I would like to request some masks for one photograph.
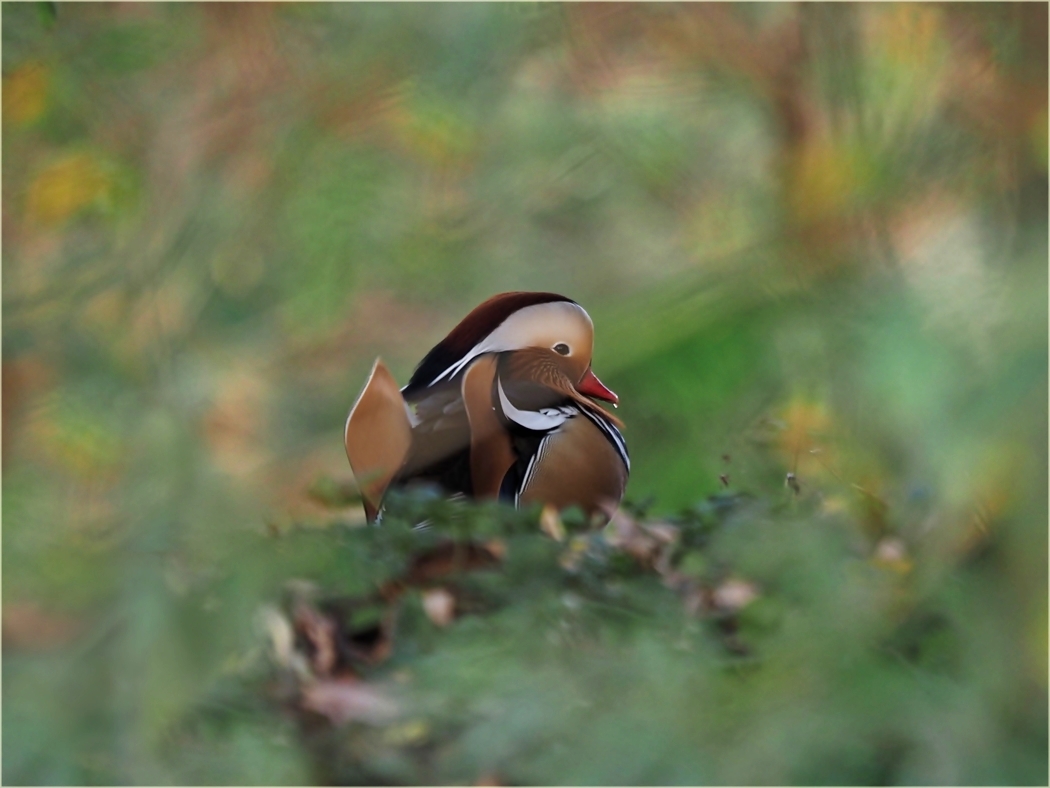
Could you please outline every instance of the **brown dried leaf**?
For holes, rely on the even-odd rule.
[[[881,540],[876,546],[872,560],[877,566],[881,566],[899,574],[906,574],[912,569],[912,562],[908,556],[906,547],[903,541],[897,538],[888,537]]]
[[[670,571],[670,558],[679,535],[678,527],[667,523],[657,522],[650,524],[641,524],[620,508],[613,516],[604,532],[605,539],[610,546],[624,551],[640,562],[643,566],[654,568],[663,575]]]
[[[687,614],[695,616],[705,616],[712,615],[723,616],[735,614],[759,597],[759,591],[755,584],[739,579],[729,579],[715,587],[689,582],[682,584],[683,598]]]
[[[329,676],[336,665],[337,655],[336,639],[337,635],[336,623],[304,601],[300,601],[295,604],[293,616],[295,630],[304,636],[311,647],[310,663],[315,675],[322,676]]]
[[[267,606],[258,613],[258,623],[260,627],[269,637],[276,661],[283,666],[288,666],[291,662],[294,649],[294,632],[289,621],[274,608]]]
[[[451,623],[455,616],[456,602],[454,595],[446,589],[439,587],[422,591],[422,599],[424,611],[430,620],[439,627],[444,627]]]
[[[622,509],[618,509],[613,515],[604,531],[604,537],[608,544],[617,549],[621,549],[633,554],[647,549],[651,541],[644,532],[634,518]]]
[[[684,586],[684,603],[687,614],[691,616],[700,616],[710,612],[713,608],[711,588],[693,583],[689,583]]]
[[[300,701],[302,708],[326,716],[333,724],[340,725],[349,722],[361,722],[372,725],[383,725],[395,719],[399,713],[398,705],[382,691],[355,678],[348,677],[337,679],[317,681],[302,687]]]
[[[318,606],[324,616],[333,623],[335,630],[334,644],[338,648],[333,674],[353,672],[353,666],[358,663],[370,665],[378,664],[389,658],[392,653],[399,608],[394,602],[404,588],[399,585],[397,592],[385,599],[372,597],[362,598],[330,598],[319,602]],[[363,626],[352,623],[357,614],[371,610],[375,612],[376,605],[381,605],[379,619]]]
[[[642,528],[655,538],[661,544],[668,545],[676,543],[679,536],[679,528],[672,524],[661,522],[655,522],[642,524]]]
[[[501,561],[505,558],[507,549],[506,543],[502,540],[494,539],[487,542],[483,545],[484,549],[488,551],[497,561]]]
[[[494,548],[491,543],[484,544],[446,542],[416,557],[410,566],[404,581],[411,585],[422,585],[436,580],[444,576],[458,572],[471,571],[493,567],[499,563],[504,548],[497,544]]]
[[[41,650],[59,647],[75,637],[81,628],[79,622],[69,617],[47,612],[32,603],[10,603],[3,606],[2,632],[5,649],[11,648],[33,650]]]
[[[279,667],[290,670],[301,679],[310,678],[310,668],[304,655],[295,649],[295,634],[291,624],[281,612],[272,606],[265,606],[257,612],[256,625],[269,642],[273,660]]]
[[[720,612],[735,613],[747,606],[759,596],[756,584],[737,579],[730,579],[718,586],[712,594],[712,601],[716,610]]]

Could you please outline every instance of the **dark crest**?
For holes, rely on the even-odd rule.
[[[552,293],[540,292],[510,292],[493,296],[475,308],[440,342],[426,355],[416,368],[410,381],[401,391],[406,400],[434,383],[435,379],[459,361],[512,314],[523,308],[538,304],[556,302],[576,303],[572,299]]]

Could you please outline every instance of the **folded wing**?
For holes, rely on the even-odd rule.
[[[409,453],[412,442],[412,427],[408,411],[395,380],[381,359],[377,359],[366,384],[350,412],[344,431],[344,440],[347,456],[362,494],[366,513],[370,521],[375,519],[387,488],[401,469]]]

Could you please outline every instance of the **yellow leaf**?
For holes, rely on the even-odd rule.
[[[569,571],[575,571],[585,555],[589,545],[588,540],[579,536],[575,536],[570,540],[567,550],[559,557],[559,564],[565,569]]]
[[[421,743],[428,738],[430,731],[428,723],[422,719],[414,719],[399,725],[395,725],[386,729],[383,735],[385,743],[397,747],[408,746]]]
[[[84,208],[96,203],[109,195],[112,182],[95,158],[85,153],[69,155],[42,171],[31,184],[28,191],[26,210],[30,218],[45,224],[60,224]]]
[[[406,148],[429,164],[438,167],[455,167],[464,164],[475,144],[473,131],[467,123],[454,112],[452,106],[413,94],[412,86],[408,85],[404,89],[405,98],[388,117],[395,135]]]
[[[1035,114],[1029,129],[1030,141],[1035,160],[1045,173],[1048,166],[1048,119],[1047,108],[1045,106]]]
[[[115,483],[123,456],[124,448],[120,437],[98,419],[97,414],[87,410],[74,401],[65,399],[56,392],[44,400],[27,421],[28,432],[48,458],[79,477],[102,483]]]
[[[47,93],[50,79],[48,69],[40,63],[28,63],[19,67],[3,80],[3,111],[5,120],[18,125],[26,125],[35,121],[44,113],[47,103]]]
[[[778,437],[778,448],[793,469],[797,459],[806,456],[816,445],[816,441],[822,433],[826,432],[830,424],[830,420],[824,404],[795,398],[788,405],[783,413],[782,420],[784,428]]]
[[[1018,500],[1027,464],[1025,450],[1015,443],[1002,442],[986,447],[973,467],[961,480],[956,494],[963,500],[966,508],[965,525],[960,535],[957,550],[964,554],[986,542],[992,532],[996,530]]]
[[[270,383],[250,361],[230,367],[219,380],[211,406],[205,413],[202,426],[204,438],[217,467],[234,477],[246,479],[263,467],[270,457],[263,438],[269,422]]]
[[[879,23],[875,25],[882,47],[888,56],[903,67],[914,67],[919,66],[928,60],[935,43],[940,35],[941,15],[939,10],[928,5],[902,3],[886,5],[882,9],[885,13],[879,17]]]
[[[827,515],[837,515],[848,511],[848,505],[846,499],[840,495],[829,495],[821,501],[821,511]]]
[[[792,152],[789,167],[790,179],[789,204],[796,220],[804,223],[824,219],[849,212],[871,180],[870,164],[855,150],[829,140],[815,138]]]
[[[540,518],[540,527],[543,533],[560,542],[564,541],[566,537],[566,532],[557,509],[553,506],[548,504],[544,506]]]

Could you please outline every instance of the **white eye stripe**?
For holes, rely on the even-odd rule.
[[[521,349],[526,347],[543,346],[557,338],[563,337],[573,343],[575,347],[587,348],[593,336],[593,325],[589,316],[582,307],[574,302],[559,301],[537,304],[524,308],[512,314],[486,337],[463,356],[439,374],[424,384],[428,386],[456,377],[477,357],[486,353],[496,353]]]
[[[430,385],[440,382],[446,377],[453,378],[470,362],[482,354],[491,350],[485,347],[487,343],[481,343],[473,349],[461,360],[447,369],[435,378]]]

